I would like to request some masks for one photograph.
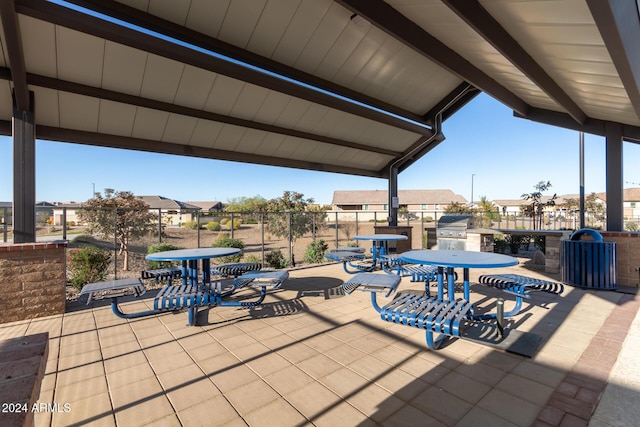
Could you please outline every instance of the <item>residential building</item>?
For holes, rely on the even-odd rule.
[[[164,223],[170,225],[180,225],[184,222],[194,220],[196,216],[196,212],[202,210],[199,206],[167,198],[162,196],[155,195],[153,196],[136,196],[150,206],[149,209],[155,213],[160,212]],[[67,223],[72,222],[79,223],[78,212],[84,205],[84,203],[72,202],[57,203],[53,210],[53,225],[62,225],[64,212],[66,211],[66,219]]]
[[[446,207],[455,202],[462,204],[468,204],[467,200],[463,196],[455,194],[452,190],[399,190],[398,195],[399,209],[405,208],[411,211],[426,211],[438,213],[442,213]],[[363,219],[369,219],[373,218],[373,212],[388,211],[388,190],[341,190],[333,192],[332,209],[340,211],[367,211],[371,212],[370,218],[359,217]]]

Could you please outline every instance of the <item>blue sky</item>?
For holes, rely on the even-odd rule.
[[[387,190],[387,180],[204,159],[103,148],[38,140],[36,148],[36,197],[38,201],[84,201],[92,196],[93,186],[98,192],[110,187],[119,191],[130,191],[137,195],[159,195],[183,201],[228,201],[233,198],[259,195],[268,199],[280,196],[286,190],[300,192],[320,203],[330,204],[334,190]],[[530,193],[538,181],[552,181],[551,194],[577,194],[579,190],[579,136],[577,132],[535,123],[514,117],[510,110],[486,95],[482,94],[442,125],[446,140],[399,176],[399,189],[450,189],[470,200],[473,173],[474,201],[485,195],[490,199],[517,199],[524,193]],[[586,194],[605,191],[605,138],[585,134]],[[10,137],[0,137],[0,201],[11,201],[13,197],[12,142]],[[637,167],[640,159],[640,144],[624,143],[624,187],[640,187],[640,172]]]

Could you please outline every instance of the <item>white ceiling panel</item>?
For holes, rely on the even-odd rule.
[[[267,137],[268,133],[266,132],[253,129],[247,129],[243,136],[239,144],[237,145],[236,150],[243,153],[248,153],[252,154],[256,152],[257,148],[262,144],[263,140]]]
[[[298,98],[290,98],[290,99],[286,106],[282,111],[275,123],[278,126],[295,128],[297,124],[304,115],[307,110],[311,107],[311,103],[307,101],[302,100]]]
[[[104,100],[100,100],[100,110],[98,130],[101,133],[112,135],[127,136],[131,136],[132,132],[137,108],[130,105]]]
[[[56,29],[55,25],[33,18],[21,15],[19,18],[19,23],[22,35],[22,42],[25,61],[26,66],[30,72],[47,76],[57,77],[57,56]]]
[[[299,58],[306,51],[313,48],[306,45],[312,38],[324,16],[334,3],[328,0],[308,1],[304,0],[303,7],[298,7],[295,12],[289,24],[281,38],[276,49],[271,56],[271,58],[284,64],[293,66],[294,64],[302,70],[309,71],[316,67],[309,65],[305,65],[305,60]]]
[[[56,33],[57,71],[60,79],[97,87],[101,87],[105,52],[105,40],[62,27],[56,26]]]
[[[156,141],[162,141],[166,124],[169,118],[169,113],[163,111],[159,111],[140,107],[137,110],[132,135],[134,138],[138,138]]]
[[[104,67],[102,83],[103,88],[116,91],[127,94],[139,96],[141,92],[142,84],[146,65],[149,54],[145,52],[124,45],[111,42],[107,42],[105,48]]]
[[[247,49],[259,53],[264,56],[271,57],[274,51],[278,45],[292,19],[302,0],[270,0],[266,4],[248,42]]]
[[[282,135],[271,133],[267,133],[263,139],[258,147],[256,148],[254,153],[258,155],[272,156],[278,149],[283,143],[286,138],[284,135]]]
[[[212,148],[219,133],[224,125],[221,123],[204,120],[198,120],[192,134],[190,141],[192,145],[205,147],[208,148]]]
[[[189,9],[186,26],[193,29],[198,32],[218,39],[220,29],[224,20],[231,1],[232,0],[218,0],[214,1],[208,0],[192,0]]]
[[[37,101],[35,104],[35,115],[37,123],[47,126],[56,127],[60,126],[59,91],[45,88],[33,87],[29,89],[34,91],[34,96]]]
[[[275,124],[283,111],[291,100],[291,96],[286,95],[273,91],[269,91],[261,105],[255,116],[258,121],[269,124]]]
[[[176,142],[188,144],[190,140],[197,123],[198,119],[195,118],[177,114],[170,114],[166,123],[162,140],[168,142]]]
[[[148,56],[142,83],[141,96],[148,98],[170,103],[174,101],[185,67],[184,64],[152,54]]]
[[[252,84],[245,84],[237,97],[230,114],[235,117],[251,120],[255,118],[263,103],[269,94],[269,90]]]
[[[65,128],[90,132],[98,132],[98,124],[100,100],[95,98],[63,92],[59,92],[60,126]]]
[[[236,147],[239,143],[243,136],[245,132],[245,128],[240,127],[226,124],[222,128],[218,134],[213,146],[213,148],[231,151],[234,151]]]
[[[220,39],[239,47],[246,48],[265,6],[267,0],[233,0],[229,5],[226,11],[224,20],[218,36]]]
[[[147,11],[152,14],[160,17],[168,21],[181,25],[185,25],[191,2],[191,0],[148,0],[148,7]],[[140,3],[144,5],[144,2]]]
[[[203,109],[207,101],[210,92],[217,77],[217,74],[191,66],[185,66],[184,71],[181,77],[175,99],[176,104],[196,109]]]
[[[223,114],[229,114],[233,107],[245,84],[244,82],[221,75],[217,75],[212,88],[209,93],[205,106],[205,110]]]

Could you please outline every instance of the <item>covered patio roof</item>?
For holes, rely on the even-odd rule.
[[[30,111],[37,139],[335,172],[391,179],[445,139],[440,124],[482,91],[511,108],[518,117],[607,137],[607,170],[620,169],[607,174],[607,193],[622,193],[621,140],[640,142],[640,17],[636,0],[566,0],[536,1],[494,0],[381,0],[247,1],[71,0],[63,4],[41,0],[13,0],[0,3],[0,134],[12,135],[12,117]]]

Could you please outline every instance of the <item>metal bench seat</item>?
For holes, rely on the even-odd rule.
[[[504,313],[504,317],[511,317],[517,315],[522,307],[523,299],[531,299],[529,293],[532,291],[544,292],[556,295],[559,295],[564,292],[564,285],[561,283],[514,274],[494,274],[492,275],[483,275],[479,276],[478,282],[501,290],[516,297],[516,302],[514,307],[511,311]],[[478,315],[476,318],[483,319],[495,318],[495,314]]]
[[[147,290],[141,280],[136,278],[130,278],[128,279],[122,279],[91,283],[84,286],[78,296],[78,301],[88,304],[95,300],[101,300],[107,298],[114,298],[132,295],[137,297],[143,295]]]
[[[250,307],[254,307],[262,303],[266,295],[268,286],[274,289],[278,288],[289,278],[289,272],[286,270],[262,270],[260,271],[249,271],[240,276],[233,279],[232,290],[219,295],[226,296],[241,288],[248,287],[256,288],[260,289],[260,295],[257,301],[224,301],[223,305]]]
[[[143,280],[150,279],[154,279],[156,284],[162,281],[167,281],[168,284],[171,285],[173,279],[180,279],[182,276],[182,268],[179,266],[168,267],[148,270],[144,270],[140,273]]]
[[[228,263],[219,265],[215,265],[211,267],[211,274],[223,276],[230,276],[237,277],[249,271],[254,271],[259,270],[263,267],[261,263],[251,262],[244,262],[242,263]]]
[[[339,247],[330,250],[329,253],[342,252],[347,252],[364,253],[366,249],[359,247]]]
[[[355,290],[372,292],[373,293],[380,293],[384,292],[386,297],[390,296],[396,289],[402,278],[398,276],[385,275],[372,273],[358,273],[342,284],[342,289],[346,294],[350,294]]]
[[[344,271],[350,274],[355,274],[359,272],[363,272],[372,271],[375,267],[371,259],[367,259],[366,255],[360,252],[346,251],[337,251],[333,252],[325,253],[325,258],[329,259],[329,260],[343,263]]]
[[[381,308],[380,315],[382,320],[414,327],[425,330],[427,347],[432,350],[437,349],[446,337],[460,337],[466,320],[473,314],[472,304],[461,298],[450,301],[444,301],[425,295],[420,295],[409,293],[400,293],[393,301]],[[434,340],[434,333],[441,334]]]

